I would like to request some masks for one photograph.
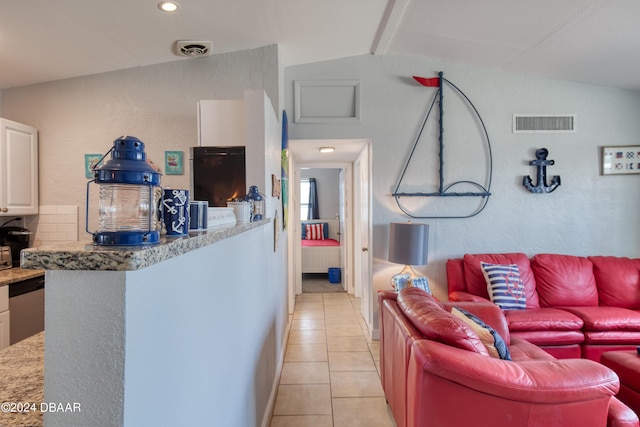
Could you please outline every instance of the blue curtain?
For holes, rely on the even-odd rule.
[[[314,219],[319,219],[319,211],[318,200],[316,178],[309,178],[309,207],[308,212],[307,219],[311,220]]]

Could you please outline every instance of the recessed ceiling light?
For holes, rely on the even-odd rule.
[[[179,6],[178,2],[172,1],[163,1],[158,4],[158,8],[166,12],[174,12],[178,10]]]
[[[335,151],[335,148],[333,147],[320,147],[319,150],[322,153],[330,153]]]

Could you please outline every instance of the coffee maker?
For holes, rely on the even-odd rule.
[[[14,226],[4,226],[0,228],[0,246],[9,246],[11,254],[12,266],[16,267],[20,266],[20,251],[29,247],[30,238],[32,233],[25,228]]]

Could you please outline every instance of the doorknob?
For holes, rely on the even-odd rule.
[[[362,250],[362,252],[367,252],[368,250],[368,248],[367,247],[363,247]]]

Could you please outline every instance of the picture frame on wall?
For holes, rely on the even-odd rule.
[[[278,198],[279,200],[281,193],[281,180],[279,180],[273,173],[272,175],[272,196]]]
[[[183,165],[184,155],[183,151],[165,151],[165,173],[168,175],[183,175]]]
[[[601,175],[636,174],[640,173],[640,145],[635,145],[633,146],[606,146],[602,147],[601,160]]]
[[[100,160],[103,158],[104,154],[84,154],[85,170],[85,177],[89,179],[94,178],[94,168],[99,165]]]

